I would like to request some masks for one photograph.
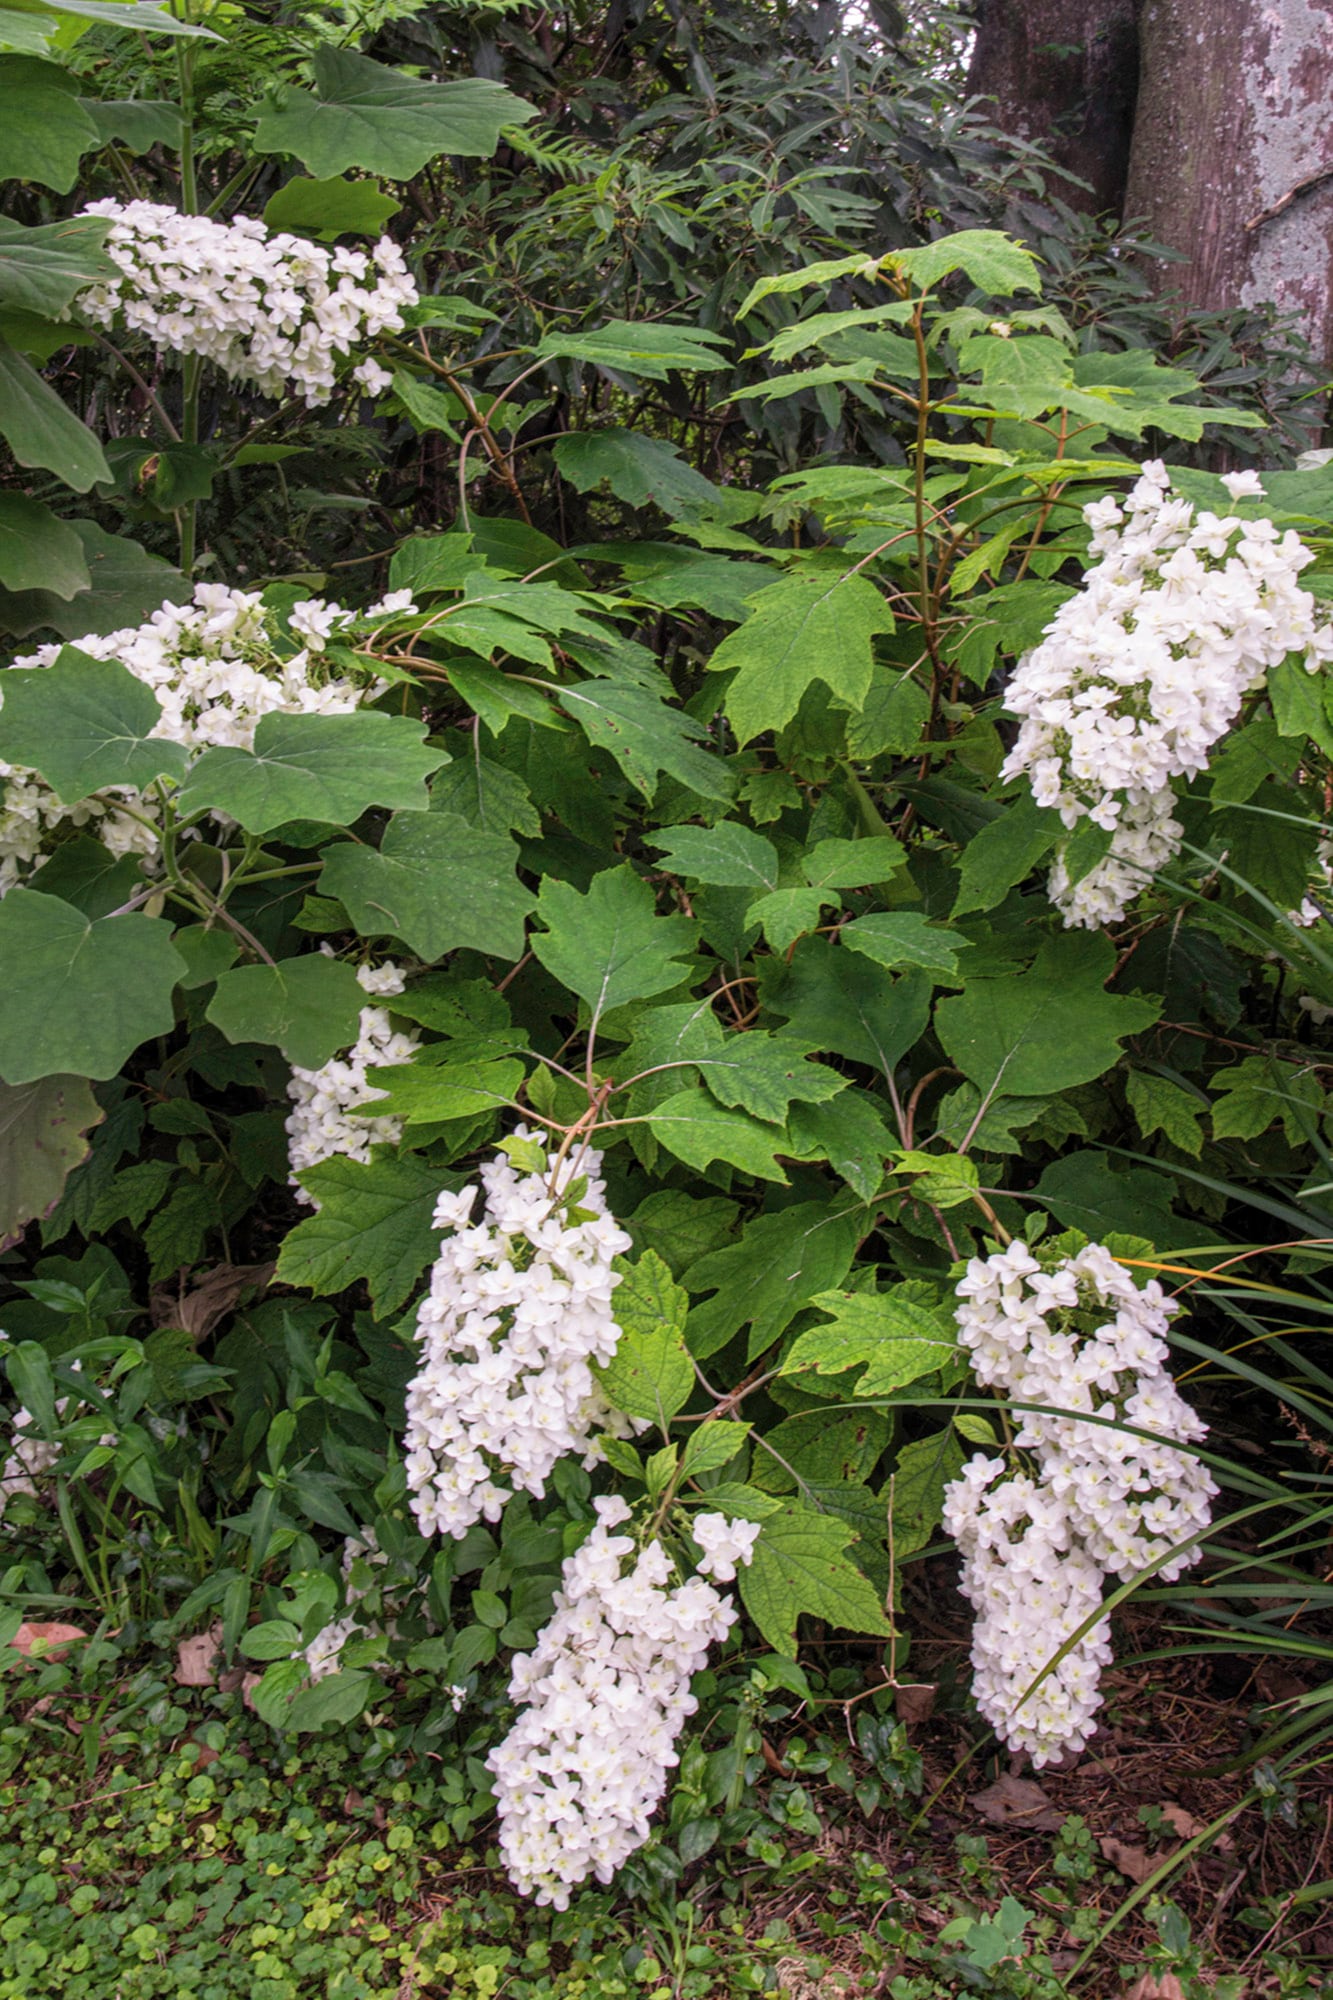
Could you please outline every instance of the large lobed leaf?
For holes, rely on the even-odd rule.
[[[431,83],[325,42],[312,59],[316,91],[289,90],[281,104],[269,107],[261,117],[252,143],[256,152],[294,154],[315,178],[330,178],[356,167],[400,181],[410,180],[440,154],[486,158],[494,152],[505,127],[523,124],[537,115],[535,108],[497,83],[476,76],[446,83]]]

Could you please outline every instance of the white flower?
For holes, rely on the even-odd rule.
[[[365,615],[368,620],[399,616],[415,616],[419,608],[414,601],[411,589],[400,589],[389,593],[368,608]]]
[[[122,275],[81,292],[76,306],[93,323],[109,327],[119,322],[163,349],[203,357],[231,377],[277,398],[293,388],[311,406],[327,403],[336,389],[338,364],[381,332],[402,330],[404,312],[419,296],[396,245],[385,237],[370,251],[322,248],[290,234],[273,234],[258,220],[238,216],[229,224],[148,202],[106,200],[91,203],[84,213],[111,219],[105,250]],[[376,394],[393,379],[373,357],[364,357],[352,371],[358,382]]]
[[[1258,472],[1252,468],[1221,475],[1221,480],[1233,500],[1245,497],[1262,497],[1264,493],[1262,481]]]
[[[592,1363],[609,1361],[620,1338],[611,1299],[620,1278],[611,1263],[632,1244],[607,1213],[597,1152],[569,1156],[551,1174],[518,1174],[502,1153],[480,1170],[486,1208],[481,1223],[469,1223],[477,1189],[442,1195],[436,1210],[436,1225],[447,1230],[416,1320],[421,1362],[408,1390],[405,1462],[412,1506],[421,1532],[462,1536],[478,1519],[497,1520],[514,1488],[540,1497],[557,1460],[573,1452],[595,1463],[598,1433],[614,1422],[592,1374]],[[577,1179],[585,1182],[572,1217],[562,1199]],[[534,1136],[519,1126],[516,1137]]]
[[[1120,919],[1136,894],[1177,854],[1184,831],[1173,813],[1176,783],[1206,770],[1212,747],[1234,723],[1247,694],[1263,686],[1267,672],[1295,651],[1312,674],[1333,660],[1333,627],[1296,577],[1313,557],[1294,532],[1280,534],[1271,521],[1219,517],[1171,495],[1165,468],[1152,461],[1123,505],[1109,497],[1084,509],[1096,562],[1050,624],[1040,644],[1019,661],[1005,694],[1006,708],[1024,719],[1002,775],[1026,775],[1037,804],[1056,808],[1071,832],[1086,818],[1111,834],[1109,851],[1077,882],[1059,851],[1047,888],[1068,925],[1095,926]],[[1262,491],[1256,474],[1228,475],[1233,492]]]
[[[720,1582],[729,1582],[735,1579],[737,1564],[748,1567],[762,1524],[729,1519],[718,1513],[700,1513],[691,1520],[690,1529],[692,1537],[704,1552],[698,1566],[701,1573]]]
[[[737,1615],[730,1599],[696,1576],[680,1583],[660,1543],[637,1551],[634,1537],[612,1532],[630,1518],[626,1504],[617,1498],[596,1499],[597,1526],[564,1566],[553,1615],[532,1653],[514,1659],[510,1692],[524,1712],[486,1762],[494,1777],[502,1857],[518,1890],[560,1910],[568,1907],[571,1889],[591,1875],[608,1884],[624,1860],[648,1838],[650,1817],[661,1799],[677,1757],[674,1740],[697,1704],[690,1690],[690,1678],[706,1664],[709,1646],[727,1635]]]

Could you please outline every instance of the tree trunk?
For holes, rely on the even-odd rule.
[[[1059,192],[1071,205],[1095,212],[1121,210],[1129,162],[1138,71],[1135,0],[978,0],[976,40],[969,75],[970,89],[997,100],[996,123],[1014,136],[1041,144],[1059,164],[1088,184],[1087,190],[1064,184]]]
[[[1223,307],[1267,301],[1299,313],[1317,353],[1333,357],[1333,0],[1141,0],[1141,78],[1125,213],[1145,217],[1152,234],[1187,260],[1164,270],[1161,282],[1196,306]],[[1300,188],[1325,167],[1330,177]]]
[[[1221,308],[1268,302],[1298,314],[1316,354],[1333,363],[1333,0],[978,0],[977,38],[969,80],[973,90],[997,99],[997,123],[1017,137],[1043,143],[1059,163],[1087,179],[1096,195],[1082,204],[1145,220],[1152,234],[1184,259],[1155,269],[1156,283],[1195,306]]]

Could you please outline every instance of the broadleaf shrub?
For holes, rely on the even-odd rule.
[[[501,281],[460,221],[498,200],[459,160],[545,162],[544,218],[560,248],[588,204],[576,150],[493,78],[427,79],[311,34],[276,48],[262,105],[226,82],[256,27],[136,9],[135,25],[184,34],[143,101],[81,92],[127,65],[113,22],[0,63],[55,108],[0,241],[9,484],[1,606],[19,650],[0,689],[4,1359],[15,1409],[2,1487],[9,1595],[67,1594],[118,1623],[220,1624],[222,1647],[263,1669],[252,1702],[278,1731],[338,1729],[428,1674],[434,1732],[448,1734],[499,1665],[524,1713],[490,1757],[515,1878],[557,1902],[589,1871],[605,1880],[646,1839],[707,1654],[743,1617],[787,1667],[813,1623],[851,1658],[890,1642],[886,1695],[911,1639],[903,1573],[952,1523],[978,1600],[982,1711],[1011,1743],[1053,1756],[1093,1726],[1105,1577],[1173,1576],[1200,1554],[1203,1429],[1167,1375],[1166,1312],[1131,1273],[1163,1254],[1237,1235],[1247,1199],[1289,1234],[1326,1230],[1322,1033],[1333,1003],[1326,909],[1331,468],[1205,472],[1188,448],[1261,423],[1138,343],[1090,345],[1061,306],[1035,248],[981,213],[894,247],[871,241],[863,194],[804,175],[794,245],[834,253],[782,263],[757,196],[751,243],[704,315],[610,307],[589,261],[570,274],[576,321],[500,313]],[[1012,1368],[970,1373],[966,1300],[996,1264],[1040,1275],[1004,1294]],[[635,195],[683,250],[694,238],[666,147]],[[999,1435],[980,1409],[991,1386],[1024,1464],[997,1488]],[[137,198],[90,201],[114,170]]]

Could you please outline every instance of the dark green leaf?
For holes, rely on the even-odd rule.
[[[0,1015],[0,1078],[15,1086],[62,1072],[104,1080],[113,1076],[144,1039],[169,1032],[173,1023],[172,990],[185,965],[170,943],[171,925],[136,913],[90,920],[67,903],[30,889],[16,887],[0,903],[0,959],[7,967],[6,1000]]]
[[[21,494],[0,493],[0,581],[8,591],[45,590],[66,601],[90,587],[91,579],[79,537],[72,527],[41,503]]]
[[[472,77],[441,84],[418,79],[329,43],[321,43],[312,59],[316,93],[289,88],[281,104],[264,110],[252,143],[256,152],[294,154],[315,178],[327,178],[357,167],[401,182],[413,179],[429,161],[441,155],[487,158],[495,151],[504,127],[520,125],[537,115],[535,108],[493,81]]]
[[[72,805],[105,788],[120,786],[144,789],[160,775],[181,776],[188,756],[182,745],[149,734],[162,718],[162,708],[151,688],[117,660],[97,660],[67,645],[50,667],[12,670],[5,675],[0,720],[0,758],[36,769],[65,804]]]
[[[342,901],[362,936],[392,935],[403,939],[424,961],[434,961],[453,949],[468,948],[514,960],[524,951],[524,916],[535,900],[516,876],[517,847],[508,837],[478,829],[450,812],[394,816],[378,849],[345,843],[326,849],[319,890]]]
[[[695,926],[681,915],[657,916],[652,890],[627,864],[596,874],[585,896],[566,883],[547,878],[541,890],[536,911],[548,930],[532,937],[532,948],[544,966],[588,1004],[594,1019],[629,1001],[645,999],[679,984],[686,974],[676,961],[694,947]]]
[[[111,472],[96,437],[68,408],[23,355],[0,342],[0,428],[19,466],[51,470],[66,484],[82,494],[99,481],[111,481]]]
[[[360,1012],[367,999],[350,965],[317,953],[268,965],[248,965],[220,972],[206,1015],[232,1043],[254,1042],[276,1044],[293,1065],[316,1070],[357,1039]]]
[[[342,234],[379,236],[387,222],[402,206],[373,180],[351,180],[338,176],[320,180],[297,176],[284,184],[267,202],[262,217],[270,229],[305,233],[327,242]]]
[[[208,749],[194,766],[178,800],[179,810],[187,815],[205,808],[224,812],[251,833],[264,834],[286,822],[303,818],[347,826],[371,806],[409,811],[427,808],[426,776],[448,761],[447,753],[424,744],[425,724],[410,718],[367,711],[342,715],[301,715],[276,712],[260,717],[251,751],[228,747]]]
[[[338,1294],[361,1279],[367,1283],[375,1313],[383,1315],[401,1304],[435,1254],[440,1234],[431,1221],[435,1203],[452,1178],[417,1156],[377,1159],[366,1165],[338,1156],[306,1171],[300,1181],[319,1204],[318,1212],[289,1231],[278,1254],[278,1281],[323,1295]]]

